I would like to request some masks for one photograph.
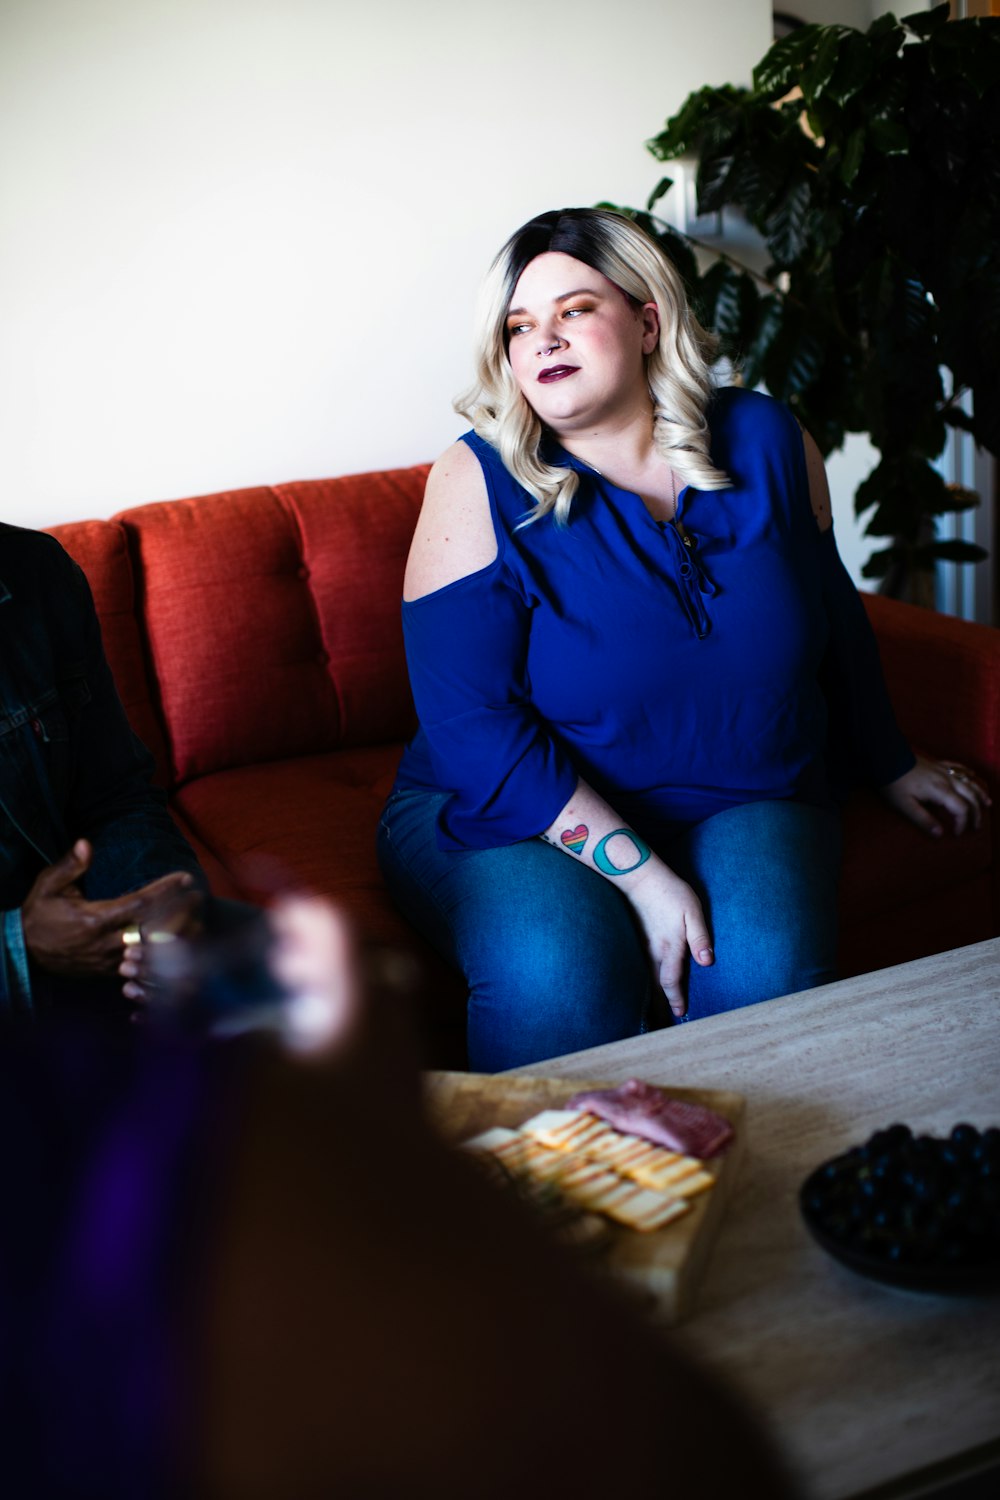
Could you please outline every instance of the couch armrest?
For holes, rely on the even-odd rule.
[[[988,778],[995,799],[1000,791],[1000,629],[971,623],[881,596],[868,594],[861,596],[876,634],[890,696],[902,731],[916,749],[964,761]]]

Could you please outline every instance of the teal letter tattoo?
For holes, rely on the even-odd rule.
[[[651,850],[632,830],[622,828],[613,831],[600,840],[593,853],[594,864],[601,873],[610,877],[615,877],[632,872],[642,866],[650,857]],[[608,842],[620,836],[627,838],[637,852],[637,857],[632,864],[625,866],[617,866],[613,864],[607,852]]]
[[[589,830],[586,825],[580,824],[574,828],[563,830],[560,835],[562,846],[578,856],[582,855],[589,836]]]

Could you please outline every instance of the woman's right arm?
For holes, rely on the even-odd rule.
[[[492,847],[538,836],[619,886],[639,915],[660,984],[676,1016],[685,1014],[683,971],[688,950],[700,965],[713,963],[710,933],[697,897],[595,791],[579,778],[563,747],[531,704],[526,665],[531,610],[514,585],[488,571],[499,551],[484,473],[473,450],[459,441],[433,467],[408,560],[404,588],[407,650],[415,702],[441,785],[454,791],[441,823],[446,848]],[[468,579],[468,591],[447,588]]]
[[[628,898],[640,919],[659,983],[674,1015],[680,1019],[687,1009],[684,969],[687,952],[700,966],[707,967],[715,961],[712,942],[701,904],[693,889],[675,874],[635,831],[627,826],[601,796],[582,780],[558,816],[541,835],[544,841],[581,861],[603,877],[617,884]]]

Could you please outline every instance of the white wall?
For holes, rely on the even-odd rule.
[[[32,526],[111,512],[124,505],[235,486],[411,463],[432,457],[461,429],[449,402],[469,377],[468,334],[475,287],[491,255],[516,224],[547,207],[609,199],[641,205],[661,171],[642,146],[691,89],[707,82],[745,82],[770,41],[768,0],[618,0],[367,0],[3,0],[0,4],[0,516]]]

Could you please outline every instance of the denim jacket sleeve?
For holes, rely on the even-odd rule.
[[[32,1006],[30,975],[28,960],[23,934],[20,909],[0,912],[0,1017],[30,1010]]]
[[[164,873],[188,870],[204,889],[207,884],[194,853],[170,817],[164,793],[150,784],[154,765],[150,754],[131,730],[105,657],[96,612],[86,578],[76,565],[71,563],[73,588],[83,648],[82,665],[87,693],[70,727],[71,780],[65,821],[72,838],[85,837],[93,843],[93,862],[83,882],[88,899],[102,899],[135,889]]]
[[[164,794],[151,785],[152,758],[131,730],[104,652],[99,622],[85,575],[53,537],[0,525],[0,557],[4,577],[0,589],[0,682],[4,709],[0,791],[10,842],[2,909],[19,907],[37,871],[62,857],[76,838],[85,837],[93,843],[94,859],[82,886],[88,899],[118,896],[170,871],[188,871],[203,881],[194,853],[171,820]]]

